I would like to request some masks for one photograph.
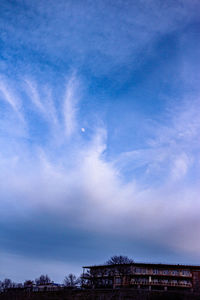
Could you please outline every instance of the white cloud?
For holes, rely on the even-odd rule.
[[[72,140],[66,139],[59,149],[50,132],[45,132],[47,140],[46,144],[40,147],[22,143],[20,139],[15,142],[15,146],[10,150],[12,159],[7,159],[7,153],[2,153],[0,159],[1,168],[0,183],[1,194],[3,198],[1,204],[2,218],[9,220],[14,215],[27,215],[35,211],[54,214],[57,219],[66,227],[70,224],[71,227],[84,229],[90,232],[96,231],[110,233],[121,236],[126,236],[132,239],[142,237],[167,246],[175,251],[184,251],[198,255],[200,248],[200,244],[195,238],[195,233],[191,236],[187,227],[197,216],[200,208],[198,203],[199,187],[196,183],[191,185],[188,179],[189,170],[197,164],[200,147],[197,139],[199,132],[198,116],[196,112],[196,105],[190,107],[189,111],[187,105],[179,110],[173,111],[168,119],[168,127],[162,125],[153,127],[151,143],[146,149],[121,154],[119,159],[113,159],[107,160],[107,132],[105,128],[95,128],[89,140],[83,138],[76,129],[80,127],[76,113],[78,108],[77,91],[77,85],[75,77],[68,82],[64,107],[65,123],[63,128],[63,119],[58,120],[57,135],[61,135],[65,128],[67,137],[75,136],[80,138]],[[131,165],[144,166],[143,172],[138,178],[134,173],[134,166],[132,167],[134,179],[127,181],[123,174],[123,168]],[[144,181],[142,175],[151,177],[155,174],[162,179],[157,184],[152,180]],[[197,234],[200,229],[200,223],[196,221],[194,230]],[[8,142],[6,139],[1,141],[1,146],[6,149]],[[186,128],[190,128],[190,134],[179,135],[180,132],[187,133]],[[43,110],[41,110],[41,118],[43,118]],[[185,241],[190,241],[185,247]],[[9,182],[4,179],[9,177]]]
[[[186,154],[184,152],[177,157],[175,159],[173,163],[172,173],[172,177],[174,180],[178,180],[185,176],[187,172],[189,167],[190,161]]]

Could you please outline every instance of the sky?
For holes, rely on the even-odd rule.
[[[2,0],[0,6],[0,281],[7,277],[17,282],[47,274],[56,282],[61,282],[68,273],[80,274],[84,265],[102,264],[113,255],[127,255],[136,261],[193,264],[200,264],[200,89],[199,85],[200,73],[200,4],[198,0],[148,0],[101,0],[66,0],[52,1]]]

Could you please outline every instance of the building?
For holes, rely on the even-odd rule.
[[[63,287],[63,285],[57,284],[52,282],[50,283],[44,284],[40,284],[38,285],[34,284],[31,289],[31,291],[36,292],[54,291],[57,291],[62,289]]]
[[[200,291],[200,266],[184,265],[164,264],[142,263],[132,263],[128,264],[117,264],[109,265],[87,266],[83,267],[82,284],[83,288],[114,288],[114,289],[123,287],[132,288],[154,290],[177,290]]]

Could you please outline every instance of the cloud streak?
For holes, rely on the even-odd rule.
[[[70,138],[75,131],[77,126],[76,123],[76,116],[78,108],[77,106],[79,101],[77,92],[78,86],[77,88],[77,83],[75,75],[72,75],[66,87],[66,93],[64,101],[64,105],[63,110],[65,127],[65,131],[67,138]]]
[[[0,79],[0,91],[2,95],[2,100],[3,100],[10,105],[11,108],[13,109],[20,121],[24,121],[23,116],[23,114],[21,110],[21,104],[19,99],[16,94],[12,94],[12,89],[7,86],[5,82],[6,81],[1,78]]]

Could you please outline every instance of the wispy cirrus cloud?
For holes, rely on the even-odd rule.
[[[200,148],[198,138],[200,130],[200,124],[197,109],[199,101],[199,96],[189,94],[187,100],[182,99],[180,104],[173,103],[173,108],[169,106],[166,109],[165,115],[162,122],[154,120],[151,121],[147,120],[146,121],[151,131],[151,135],[147,138],[146,143],[144,148],[121,153],[116,159],[116,163],[120,166],[121,170],[128,168],[133,169],[146,168],[146,176],[152,178],[153,174],[162,174],[161,178],[165,180],[174,180],[183,179],[188,176],[189,169],[195,166],[198,161],[198,155]]]
[[[0,91],[2,95],[1,96],[1,100],[5,101],[9,106],[13,109],[20,121],[24,121],[23,116],[22,107],[20,99],[16,94],[13,94],[12,89],[11,87],[7,85],[6,80],[1,77],[0,78]]]
[[[66,92],[64,102],[63,110],[65,127],[65,131],[66,135],[68,138],[75,132],[77,124],[76,123],[76,114],[77,114],[79,98],[78,93],[78,83],[75,75],[72,75],[72,76],[67,84],[66,88]]]
[[[25,87],[28,97],[32,102],[34,108],[38,110],[38,111],[45,119],[49,121],[50,125],[53,127],[53,125],[58,125],[58,119],[54,103],[52,99],[52,92],[50,88],[46,85],[47,86],[40,87],[40,91],[39,91],[35,81],[30,79],[26,79],[25,82]]]

